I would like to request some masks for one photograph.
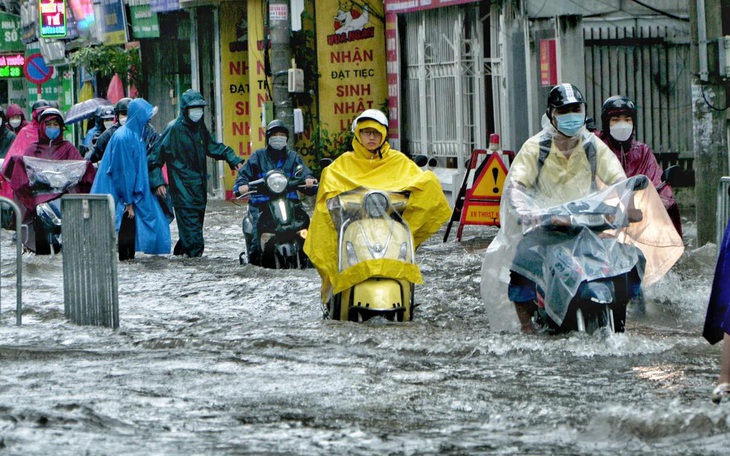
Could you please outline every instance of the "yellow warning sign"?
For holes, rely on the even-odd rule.
[[[460,220],[460,224],[480,225],[499,225],[499,202],[486,202],[470,201],[464,208],[462,212],[462,219]]]
[[[469,196],[472,198],[477,198],[492,199],[501,197],[504,184],[507,174],[507,168],[497,152],[493,152],[489,157],[485,165],[480,173],[477,177],[473,185]]]

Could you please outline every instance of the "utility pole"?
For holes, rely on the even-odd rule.
[[[292,103],[288,89],[288,70],[290,66],[291,58],[290,35],[290,21],[289,0],[269,0],[269,23],[271,40],[270,63],[273,87],[272,92],[275,118],[283,121],[289,130],[289,147],[293,147],[294,141],[294,128]]]
[[[726,83],[720,76],[720,65],[724,65],[719,58],[718,45],[722,46],[723,26],[723,15],[718,14],[722,7],[726,12],[730,0],[689,0],[692,41],[692,69],[695,76],[692,88],[693,140],[694,156],[696,217],[697,223],[697,241],[699,246],[715,241],[717,225],[717,190],[722,176],[728,175],[727,108],[727,92]]]

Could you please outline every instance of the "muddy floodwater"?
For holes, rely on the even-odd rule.
[[[417,287],[415,321],[403,324],[334,322],[323,320],[318,298],[319,280],[316,270],[274,271],[239,265],[241,208],[229,202],[212,201],[205,221],[206,249],[203,259],[143,256],[119,265],[119,330],[75,325],[64,318],[62,257],[23,256],[23,325],[15,326],[15,252],[10,233],[2,231],[0,327],[0,453],[10,455],[444,455],[499,454],[618,455],[622,454],[727,455],[730,444],[730,404],[713,405],[709,399],[719,368],[721,346],[711,346],[700,337],[716,254],[715,245],[692,246],[693,225],[687,222],[688,251],[664,280],[646,290],[648,310],[645,316],[630,316],[625,335],[531,336],[491,332],[478,290],[483,252],[497,229],[466,226],[462,242],[442,242],[443,229],[416,252],[426,283]]]

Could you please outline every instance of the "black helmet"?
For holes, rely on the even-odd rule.
[[[6,119],[6,114],[5,109],[0,106],[0,118],[5,119]]]
[[[38,120],[38,116],[39,112],[38,111],[51,107],[50,103],[46,100],[44,99],[40,99],[36,101],[31,105],[31,115],[35,117],[37,122]]]
[[[128,107],[129,103],[133,100],[131,98],[125,97],[126,98],[122,98],[115,104],[114,108],[114,112],[115,112],[117,116],[122,113],[126,114],[128,109]]]
[[[115,107],[114,107],[110,105],[108,106],[103,106],[98,108],[97,112],[97,116],[101,119],[113,119],[115,116]]]
[[[604,131],[608,131],[611,117],[617,115],[629,115],[632,119],[634,125],[636,125],[636,121],[637,111],[635,103],[630,99],[624,96],[617,95],[609,97],[605,100],[602,106],[601,114],[602,128]]]
[[[269,139],[274,133],[278,132],[282,132],[286,133],[288,139],[289,135],[289,130],[283,121],[278,119],[272,121],[267,125],[266,134],[266,138],[267,144]]]
[[[586,104],[584,97],[577,87],[569,83],[564,83],[554,86],[550,91],[548,97],[546,113],[549,118],[552,119],[552,112],[554,108],[562,107],[567,105],[579,103]]]

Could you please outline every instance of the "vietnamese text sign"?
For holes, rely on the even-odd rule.
[[[20,29],[21,31],[21,25],[20,16],[0,12],[0,26],[1,30],[0,37],[0,51],[5,52],[25,52],[25,45],[21,40]]]
[[[249,86],[250,112],[250,138],[252,151],[265,146],[265,130],[262,120],[264,105],[271,100],[268,89],[270,85],[265,69],[264,54],[265,45],[264,37],[269,33],[265,29],[265,25],[266,4],[265,0],[249,0],[248,5],[249,10],[248,25]],[[273,120],[267,117],[266,122]]]
[[[540,58],[540,78],[542,86],[553,86],[557,84],[557,67],[556,44],[556,39],[542,39],[539,44]]]
[[[246,23],[246,8],[230,2],[221,3],[220,18],[221,22],[221,67],[223,143],[233,148],[237,155],[246,158],[251,154],[250,134],[251,128],[250,99],[250,76],[248,42],[247,31],[240,25]],[[226,190],[232,189],[235,179],[235,173],[226,173],[224,178]]]
[[[376,1],[371,3],[371,10],[361,8],[361,2],[354,1],[317,3],[317,51],[321,77],[319,85],[320,118],[323,129],[332,134],[349,131],[352,122],[356,116],[366,109],[382,109],[387,101],[385,35],[382,6],[378,6]]]
[[[57,38],[66,37],[67,32],[65,0],[39,0],[40,33],[40,36],[44,38]]]
[[[11,55],[0,55],[0,78],[18,78],[23,77],[23,70],[25,62],[25,58],[24,54],[13,54]]]
[[[159,38],[160,34],[158,18],[157,13],[152,12],[149,5],[144,5],[142,6],[130,6],[132,31],[135,39],[144,38]]]

